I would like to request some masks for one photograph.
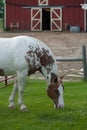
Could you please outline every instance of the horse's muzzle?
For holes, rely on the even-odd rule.
[[[54,108],[59,109],[63,109],[64,107],[64,105],[63,104],[59,105],[60,104],[54,104]]]

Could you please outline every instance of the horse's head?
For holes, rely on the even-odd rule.
[[[52,99],[54,103],[54,107],[57,108],[63,108],[64,106],[63,93],[64,88],[62,80],[62,77],[58,79],[56,75],[52,76],[54,77],[52,80],[52,81],[48,87],[47,92],[48,96]]]

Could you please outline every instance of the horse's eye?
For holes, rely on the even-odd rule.
[[[55,93],[58,93],[60,91],[56,90],[55,89]]]

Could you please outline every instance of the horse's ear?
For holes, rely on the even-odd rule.
[[[58,81],[57,75],[54,79],[54,83],[57,83]]]
[[[61,75],[63,76],[60,76],[61,81],[70,71],[69,69],[68,71],[63,74]]]
[[[58,78],[56,74],[52,73],[51,76],[51,83],[58,83]]]
[[[64,77],[65,76],[60,76],[61,81]]]
[[[51,82],[54,83],[58,83],[58,79],[56,75],[52,80]]]
[[[64,76],[60,76],[62,77],[59,77],[59,82],[62,83],[63,83],[63,80]]]

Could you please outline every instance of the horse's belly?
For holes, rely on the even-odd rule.
[[[2,55],[0,55],[0,76],[9,75],[13,75],[15,73],[15,69],[13,63],[11,56],[10,57],[7,55],[2,53]]]
[[[1,67],[0,65],[0,76],[13,75],[16,73],[15,69],[9,66],[8,68],[8,64],[6,67]]]

